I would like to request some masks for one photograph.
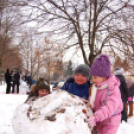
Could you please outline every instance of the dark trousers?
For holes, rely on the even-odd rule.
[[[121,113],[122,115],[121,122],[123,120],[127,122],[127,115],[126,106],[126,102],[123,102],[123,109]]]
[[[10,92],[11,85],[9,81],[8,83],[5,84],[7,84],[6,93],[7,94],[11,93]]]
[[[12,93],[14,93],[15,85],[17,86],[17,93],[19,93],[19,82],[15,82],[17,81],[13,82],[13,86]]]

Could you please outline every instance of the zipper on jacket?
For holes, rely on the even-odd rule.
[[[100,107],[101,105],[101,100],[100,102]]]

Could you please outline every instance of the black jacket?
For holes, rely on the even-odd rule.
[[[132,85],[129,89],[129,96],[134,96],[134,84],[132,84]]]
[[[18,71],[16,71],[13,76],[13,82],[19,82],[20,80],[20,75]]]
[[[6,83],[10,83],[11,81],[11,74],[9,73],[9,69],[7,69],[5,75],[5,77]]]
[[[24,77],[26,78],[25,79],[26,83],[27,83],[31,86],[33,83],[31,76],[32,75],[28,75]]]
[[[121,93],[121,97],[123,102],[127,102],[129,95],[129,94],[126,81],[123,75],[116,75],[116,76],[120,81],[120,88],[119,86]]]

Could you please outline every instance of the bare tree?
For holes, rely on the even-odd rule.
[[[12,65],[11,64],[8,66],[8,64],[10,62],[6,62],[13,57],[12,54],[18,56],[16,55],[17,53],[18,47],[21,43],[19,41],[17,37],[17,32],[20,32],[19,23],[21,21],[18,14],[19,12],[19,8],[20,6],[24,6],[24,2],[21,3],[12,1],[10,0],[1,0],[0,3],[0,34],[0,69],[4,63],[4,65],[3,68],[5,66],[5,62],[7,67],[8,67]]]
[[[62,45],[55,43],[54,42],[49,40],[49,38],[45,38],[45,42],[43,50],[44,55],[43,58],[44,63],[43,66],[45,68],[46,72],[45,75],[46,73],[45,77],[46,75],[47,79],[51,80],[54,73],[57,72],[60,74],[62,74],[62,69],[60,67],[61,63],[62,65],[63,53],[61,47],[62,49]]]
[[[127,20],[133,19],[134,10],[133,0],[95,0],[72,0],[74,1],[66,0],[39,0],[35,1],[27,0],[27,3],[30,8],[29,13],[28,19],[26,18],[25,22],[29,22],[30,20],[36,22],[42,32],[47,33],[52,36],[54,40],[63,44],[63,49],[66,50],[72,47],[76,47],[76,51],[80,50],[84,60],[85,64],[91,65],[95,57],[103,52],[103,48],[110,49],[114,52],[118,50],[128,54],[127,51],[127,46],[131,46],[134,44],[130,40],[130,29],[133,34],[133,28],[127,25]]]
[[[49,79],[51,79],[52,76],[55,71],[57,71],[57,67],[58,61],[62,59],[63,56],[61,52],[60,54],[59,52],[61,49],[59,44],[56,44],[49,40],[51,39],[47,38],[44,38],[39,34],[40,35],[36,34],[35,35],[35,31],[29,29],[28,32],[24,32],[24,37],[22,45],[20,47],[20,54],[23,59],[23,69],[29,70],[31,74],[32,78],[38,79],[40,75],[47,77]]]

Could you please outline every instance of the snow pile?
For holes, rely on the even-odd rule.
[[[28,85],[25,81],[21,80],[20,83],[19,90],[19,94],[26,94],[26,92],[30,92],[30,89]]]
[[[92,112],[90,108],[86,107],[86,104],[78,97],[70,94],[65,91],[58,89],[58,90],[47,96],[40,98],[35,101],[24,103],[17,107],[17,108],[12,119],[12,124],[15,134],[91,134],[91,132],[90,128],[86,122],[83,120],[87,118],[87,114],[91,116]]]

